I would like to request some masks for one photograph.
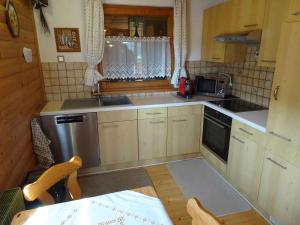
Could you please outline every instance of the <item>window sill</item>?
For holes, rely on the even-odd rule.
[[[159,80],[139,81],[127,81],[119,82],[103,80],[104,81],[100,81],[100,89],[102,93],[110,94],[127,93],[132,93],[159,92],[170,91],[174,91],[177,89],[174,89],[169,80]]]

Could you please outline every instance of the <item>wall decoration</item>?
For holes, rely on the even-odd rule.
[[[79,29],[77,28],[54,28],[56,42],[57,52],[81,52],[80,42],[79,33]]]
[[[44,31],[44,32],[49,34],[50,32],[50,31],[47,21],[45,17],[42,9],[43,7],[47,7],[48,5],[48,0],[32,0],[32,4],[34,8],[40,11],[40,20],[42,27]]]
[[[19,22],[18,18],[17,13],[13,4],[13,3],[9,1],[11,0],[7,0],[6,3],[6,16],[7,24],[11,33],[13,37],[19,37],[20,29]]]

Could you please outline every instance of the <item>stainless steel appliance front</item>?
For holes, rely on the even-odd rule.
[[[64,162],[69,160],[73,155],[78,155],[82,158],[83,164],[83,168],[95,167],[100,165],[100,154],[98,134],[97,115],[96,113],[86,113],[82,114],[70,114],[66,115],[44,116],[41,117],[42,127],[47,137],[52,141],[50,146],[56,163]]]

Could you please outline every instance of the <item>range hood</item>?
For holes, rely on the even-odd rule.
[[[238,43],[248,45],[259,45],[261,40],[261,31],[252,31],[245,33],[229,34],[225,34],[219,35],[215,37],[215,40],[222,43]]]

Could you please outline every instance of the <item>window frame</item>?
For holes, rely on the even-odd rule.
[[[104,4],[103,7],[105,16],[164,16],[168,18],[168,35],[170,38],[171,62],[171,74],[173,74],[174,68],[174,48],[173,27],[174,23],[173,12],[173,7],[157,7],[139,6],[117,5],[108,4]],[[106,80],[100,81],[100,89],[102,93],[112,94],[117,93],[131,93],[148,92],[152,92],[173,91],[174,89],[170,83],[171,77],[166,80],[161,80],[137,81],[127,81],[113,82]],[[98,70],[103,74],[103,67],[101,62],[98,67]]]

